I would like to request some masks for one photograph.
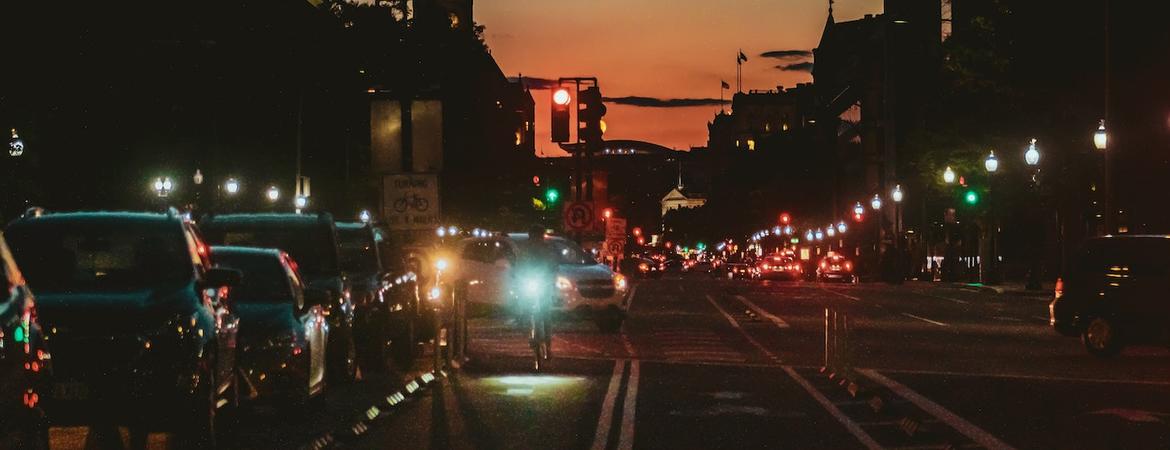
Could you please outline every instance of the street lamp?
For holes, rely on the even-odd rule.
[[[204,180],[204,176],[203,175],[199,169],[197,169],[194,174],[192,178],[193,181],[195,185],[200,185],[202,184]]]
[[[875,194],[873,198],[870,201],[870,205],[872,209],[876,211],[881,209],[882,205],[882,201],[879,195]]]
[[[172,181],[169,177],[159,177],[154,181],[153,186],[156,192],[158,197],[163,198],[168,197],[170,193],[173,189],[174,185]]]
[[[944,171],[943,175],[943,179],[946,184],[954,184],[956,177],[955,173],[950,166],[947,166]]]
[[[835,227],[831,224],[825,228],[825,235],[830,238],[835,237],[836,233]]]
[[[270,185],[266,192],[266,197],[270,202],[274,203],[279,200],[281,194],[279,188],[274,185]]]
[[[793,233],[793,229],[791,225],[785,225],[783,232],[784,235],[792,235]]]
[[[228,178],[224,184],[224,191],[229,195],[235,195],[239,193],[240,189],[240,183],[237,179],[233,178]]]
[[[860,202],[856,202],[854,208],[853,207],[853,212],[856,216],[860,216],[864,214],[864,209]]]
[[[837,227],[837,232],[843,234],[847,231],[847,227],[845,221],[841,221],[837,224],[836,229]]]
[[[994,174],[998,169],[999,162],[995,155],[993,149],[987,158],[984,162],[985,167],[986,171],[990,174]]]
[[[308,197],[302,195],[294,197],[294,205],[297,214],[301,214],[302,210],[306,208],[309,202]]]
[[[25,149],[25,145],[23,141],[19,136],[16,129],[12,127],[11,132],[11,137],[10,141],[8,145],[8,152],[11,157],[18,157],[22,155]]]
[[[812,241],[814,238],[814,234],[812,230],[811,229],[806,231],[805,236],[805,240],[808,241]]]
[[[1093,136],[1094,145],[1097,150],[1104,151],[1107,149],[1108,137],[1104,119],[1101,119],[1098,127]]]
[[[903,199],[903,192],[900,185],[896,185],[891,195],[892,198],[895,203],[900,203]]]
[[[817,229],[814,234],[816,242],[817,241],[822,241],[824,237],[824,233],[821,229]]]
[[[359,212],[358,216],[361,223],[370,223],[372,219],[371,214],[369,210],[364,210],[364,209]]]
[[[1034,138],[1032,138],[1029,145],[1027,150],[1025,151],[1024,158],[1027,165],[1034,167],[1039,164],[1040,157],[1040,153],[1036,147],[1037,140]]]

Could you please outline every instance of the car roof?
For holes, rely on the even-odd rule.
[[[204,216],[200,222],[202,224],[231,224],[254,225],[281,225],[285,226],[296,225],[308,225],[333,224],[332,218],[326,213],[316,215],[310,214],[280,213],[235,213],[233,214],[221,214]]]
[[[334,223],[339,230],[358,230],[366,228],[372,228],[369,223],[357,222],[347,222],[339,221]]]
[[[74,223],[103,224],[123,224],[129,222],[151,224],[182,223],[182,216],[158,213],[138,212],[82,212],[50,213],[34,216],[21,217],[12,222],[11,225],[17,225],[31,223],[45,224]]]
[[[279,257],[283,252],[282,250],[273,248],[243,247],[244,246],[212,246],[211,251],[212,255],[235,255],[260,256]]]
[[[505,237],[514,241],[520,242],[529,240],[529,236],[525,233],[508,233]],[[568,239],[560,236],[546,235],[546,239],[551,240],[568,241]]]

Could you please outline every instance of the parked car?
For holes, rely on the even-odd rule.
[[[855,283],[859,280],[854,272],[854,267],[852,262],[842,255],[835,253],[830,253],[820,261],[816,269],[817,280],[823,282],[836,280],[846,282]]]
[[[565,312],[574,312],[592,316],[603,331],[616,331],[625,319],[626,299],[630,288],[625,277],[610,270],[608,266],[601,264],[574,242],[560,237],[548,236],[548,243],[560,257],[556,282],[558,293],[554,310]],[[524,244],[530,238],[525,234],[507,234],[509,235],[466,239],[458,243],[455,250],[460,260],[450,268],[450,277],[461,281],[466,287],[469,302],[506,308],[513,301],[512,270],[517,261],[522,258]]]
[[[296,264],[285,252],[275,249],[214,246],[210,251],[217,266],[241,271],[243,281],[229,293],[240,320],[238,335],[238,365],[248,388],[259,396],[258,400],[276,402],[291,406],[301,406],[311,398],[320,395],[325,387],[325,367],[327,359],[327,340],[329,332],[322,305],[330,300],[322,291],[306,291]]]
[[[794,259],[791,255],[779,254],[774,254],[761,259],[757,266],[761,278],[768,279],[786,279],[796,281],[802,279],[803,275],[803,271],[799,262]]]
[[[48,448],[47,424],[42,401],[47,392],[47,375],[50,371],[48,355],[36,312],[36,300],[28,287],[3,238],[0,233],[0,287],[4,288],[4,294],[0,296],[0,448]]]
[[[366,362],[366,367],[381,366],[386,359],[387,351],[399,365],[406,367],[412,363],[416,355],[418,334],[416,330],[423,327],[419,304],[418,290],[412,277],[405,276],[404,265],[400,264],[396,274],[382,262],[387,259],[381,253],[387,247],[382,245],[383,235],[369,224],[357,222],[336,222],[339,239],[341,268],[350,281],[351,293],[357,309],[355,331],[359,337],[359,354]]]
[[[308,290],[325,292],[332,301],[322,305],[330,326],[328,346],[328,376],[330,383],[344,383],[356,380],[358,375],[354,337],[355,306],[350,291],[350,286],[340,267],[338,237],[332,216],[328,214],[250,213],[205,216],[200,222],[200,228],[212,245],[269,248],[277,248],[289,254],[297,264]]]
[[[1054,298],[1050,305],[1050,324],[1061,335],[1080,337],[1087,351],[1095,356],[1106,357],[1117,355],[1126,345],[1149,343],[1164,344],[1170,342],[1170,302],[1166,302],[1166,288],[1170,283],[1170,236],[1115,236],[1091,239],[1069,265],[1067,274],[1057,281]]]
[[[11,223],[5,232],[15,259],[21,266],[29,284],[38,294],[36,311],[52,350],[52,386],[42,401],[53,424],[115,422],[156,429],[170,429],[199,448],[215,446],[217,417],[223,409],[238,403],[235,357],[238,320],[231,305],[220,293],[239,282],[239,272],[212,266],[207,247],[192,224],[172,209],[168,214],[134,213],[88,213],[30,214]]]

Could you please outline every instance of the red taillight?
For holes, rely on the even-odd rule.
[[[1063,278],[1057,278],[1055,285],[1054,294],[1055,298],[1061,298],[1063,295],[1064,287]]]
[[[846,271],[852,271],[853,269],[851,262],[847,262],[846,261],[845,266]]]
[[[827,263],[823,261],[820,264],[820,268],[823,270],[827,268]]]

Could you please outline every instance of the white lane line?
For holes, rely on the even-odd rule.
[[[789,324],[777,316],[763,309],[754,303],[748,300],[743,295],[735,295],[735,298],[757,314],[766,318],[773,322],[778,328],[790,328]]]
[[[742,336],[769,358],[775,362],[780,363],[782,360],[775,354],[769,350],[749,334],[741,328],[738,322],[721,307],[716,303],[712,296],[708,294],[706,298],[714,308],[718,310],[734,328],[740,332]]]
[[[929,296],[944,300],[945,300],[960,304],[967,304],[970,302],[963,300],[959,299],[950,297],[928,294]]]
[[[936,321],[919,316],[912,314],[903,312],[901,315],[939,326],[950,326],[947,324],[942,322]]]
[[[871,369],[859,369],[858,372],[889,389],[896,394],[904,398],[966,436],[982,447],[989,449],[1012,449],[1012,447],[975,425],[962,418],[938,404],[896,381],[890,379]]]
[[[855,437],[865,447],[872,450],[883,449],[880,445],[855,422],[843,413],[827,398],[813,387],[808,381],[789,366],[785,366],[783,370],[832,416],[845,427],[847,431]]]
[[[640,365],[638,360],[631,361],[630,373],[626,391],[622,413],[622,425],[618,447],[619,450],[632,450],[634,441],[635,425],[636,403],[640,371]]]
[[[1002,379],[1036,381],[1106,384],[1155,386],[1170,386],[1170,381],[1154,380],[1133,380],[1098,378],[1088,378],[1023,374],[975,373],[948,371],[905,369],[882,368],[868,370],[880,370],[886,373],[891,373],[917,375],[929,375],[959,377]]]
[[[855,301],[859,301],[862,300],[858,297],[849,295],[836,291],[821,287],[820,288],[821,290],[827,292],[846,298]]]
[[[613,373],[604,398],[596,429],[595,438],[591,447],[592,450],[605,450],[607,446],[610,430],[612,425],[614,409],[622,378],[625,371],[625,360],[619,359],[614,362]]]

